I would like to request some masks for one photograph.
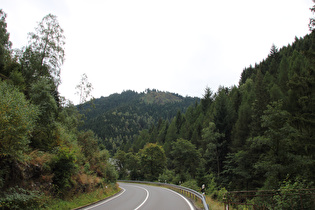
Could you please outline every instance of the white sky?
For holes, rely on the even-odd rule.
[[[178,93],[182,95],[202,97],[207,86],[216,92],[219,85],[229,86],[238,84],[241,72],[244,68],[259,62],[266,58],[273,43],[279,48],[292,43],[296,37],[302,37],[309,33],[308,24],[312,14],[309,9],[313,4],[312,0],[189,0],[110,0],[91,0],[87,1],[75,0],[0,0],[0,6],[7,15],[8,32],[14,48],[20,48],[27,45],[27,33],[32,32],[44,16],[51,13],[57,16],[60,26],[64,29],[66,38],[66,60],[63,66],[61,75],[62,83],[59,89],[61,95],[77,104],[79,99],[75,92],[75,87],[79,82],[82,74],[86,73],[94,88],[92,94],[96,98],[129,89],[141,92],[148,88]]]

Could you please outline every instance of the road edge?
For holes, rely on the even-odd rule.
[[[83,209],[87,207],[92,206],[105,201],[114,197],[117,196],[123,192],[125,191],[123,189],[119,187],[120,189],[120,191],[110,196],[98,201],[82,206],[72,209],[73,210],[78,210]]]

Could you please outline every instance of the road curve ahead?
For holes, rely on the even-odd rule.
[[[102,210],[106,209],[115,210],[161,210],[159,209],[168,210],[180,209],[183,210],[193,210],[194,208],[192,204],[183,196],[171,190],[165,188],[153,186],[139,184],[129,183],[119,183],[119,185],[122,189],[121,193],[109,199],[89,207],[83,208],[86,210]]]

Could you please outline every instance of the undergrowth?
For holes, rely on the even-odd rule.
[[[72,198],[64,199],[66,200],[58,199],[54,199],[50,200],[50,198],[46,196],[47,204],[42,208],[49,210],[53,210],[58,209],[60,210],[73,209],[93,203],[111,196],[119,192],[119,188],[117,184],[109,184],[103,188],[100,188],[94,191],[87,193],[80,194]]]

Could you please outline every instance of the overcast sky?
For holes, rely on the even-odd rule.
[[[296,37],[302,37],[309,33],[308,25],[309,18],[313,16],[309,9],[313,4],[312,0],[192,0],[188,1],[184,0],[91,0],[87,1],[73,0],[0,0],[0,6],[7,15],[7,29],[10,34],[10,40],[13,44],[13,48],[20,48],[27,45],[27,33],[32,32],[44,16],[51,13],[57,16],[66,37],[66,59],[61,72],[62,85],[58,88],[61,94],[75,103],[80,99],[75,94],[75,87],[79,82],[82,74],[86,73],[94,88],[92,95],[97,98],[130,89],[141,92],[148,88],[178,93],[182,95],[202,97],[205,88],[210,87],[215,93],[219,86],[230,86],[238,84],[242,70],[252,64],[258,63],[268,56],[271,47],[273,43],[279,48],[292,43]]]

